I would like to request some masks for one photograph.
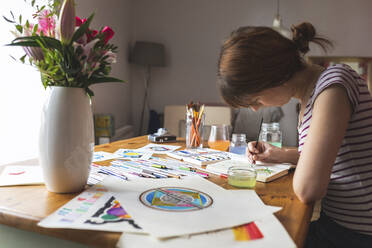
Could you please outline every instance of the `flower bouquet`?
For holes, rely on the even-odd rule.
[[[62,4],[58,0],[50,1],[48,5],[39,6],[32,0],[31,5],[37,9],[33,17],[36,22],[23,21],[21,16],[16,19],[11,11],[11,18],[4,17],[7,21],[14,24],[16,29],[13,33],[17,36],[8,46],[22,46],[26,54],[21,59],[22,63],[28,58],[31,65],[35,66],[41,72],[41,80],[45,88],[51,88],[43,108],[39,139],[39,161],[42,168],[45,184],[49,191],[60,193],[78,192],[85,187],[89,174],[93,155],[94,143],[93,116],[90,99],[93,93],[89,87],[94,84],[108,82],[123,82],[123,81],[109,76],[111,64],[116,62],[117,47],[109,43],[114,34],[113,30],[107,26],[95,31],[89,27],[93,17],[93,14],[87,19],[81,19],[75,15],[75,5],[74,0],[64,0]]]
[[[124,81],[108,76],[111,70],[111,64],[116,62],[116,57],[117,47],[108,43],[115,33],[108,25],[98,30],[88,28],[89,27],[94,15],[93,13],[88,19],[82,19],[75,15],[75,5],[74,0],[65,0],[62,5],[59,1],[53,1],[48,4],[41,7],[35,4],[35,0],[30,3],[36,10],[32,18],[38,22],[32,23],[27,20],[22,22],[22,16],[15,18],[12,12],[10,18],[4,17],[5,20],[15,25],[16,30],[12,32],[17,36],[8,46],[22,46],[26,54],[20,59],[23,63],[28,56],[30,64],[36,66],[41,74],[41,79],[44,87],[53,86],[73,87],[82,88],[92,97],[93,93],[89,88],[92,84],[108,82],[122,82]]]

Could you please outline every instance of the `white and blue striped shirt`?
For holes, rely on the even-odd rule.
[[[326,69],[320,76],[306,107],[302,121],[299,126],[299,153],[302,149],[311,123],[313,105],[317,97],[322,91],[328,87],[336,84],[344,87],[346,91],[352,107],[352,115],[348,125],[347,130],[333,166],[331,177],[326,196],[322,199],[322,210],[337,223],[348,228],[361,233],[372,235],[372,98],[365,82],[358,74],[347,65],[337,64]]]

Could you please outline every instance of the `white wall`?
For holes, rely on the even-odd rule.
[[[203,102],[222,102],[216,87],[216,65],[220,47],[223,41],[233,29],[245,25],[262,25],[271,26],[273,18],[276,12],[276,0],[156,0],[133,0],[133,6],[134,16],[133,20],[134,30],[133,40],[144,40],[164,43],[166,48],[167,67],[161,68],[154,68],[150,90],[150,106],[160,113],[166,104],[185,104],[192,100],[199,100]],[[335,48],[331,55],[372,56],[372,34],[370,30],[372,26],[372,17],[369,12],[372,8],[372,1],[366,0],[311,0],[282,0],[280,10],[285,26],[305,21],[313,23],[320,33],[335,41]],[[143,86],[141,74],[138,67],[133,67],[131,74],[132,87],[133,123],[138,124],[140,116],[140,109],[142,105]],[[316,55],[321,54],[319,49],[314,49],[311,54]]]
[[[110,113],[114,115],[116,128],[132,123],[131,116],[131,86],[129,82],[130,76],[130,71],[128,63],[128,48],[131,37],[132,18],[131,14],[132,4],[131,0],[76,0],[76,14],[82,18],[87,18],[91,13],[95,12],[95,16],[91,25],[91,29],[98,29],[104,26],[111,26],[115,33],[112,43],[118,46],[117,63],[113,65],[111,76],[127,81],[127,83],[111,83],[97,84],[91,87],[95,95],[93,99],[93,108],[94,113]]]

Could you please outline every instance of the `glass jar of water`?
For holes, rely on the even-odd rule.
[[[246,153],[247,148],[246,135],[244,134],[239,134],[235,133],[231,135],[233,136],[232,137],[229,149],[230,152],[233,153],[243,155],[247,154]]]
[[[280,130],[280,126],[279,123],[275,122],[273,123],[262,123],[261,131],[259,135],[259,140],[262,141],[263,141],[278,147],[281,148],[282,146],[282,134]]]

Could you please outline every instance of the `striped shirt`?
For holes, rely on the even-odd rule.
[[[322,210],[337,223],[352,230],[366,234],[372,235],[372,99],[365,82],[358,74],[347,65],[337,64],[326,69],[320,76],[305,109],[304,115],[298,129],[299,135],[299,152],[302,151],[311,122],[313,105],[317,97],[321,94],[323,90],[332,85],[340,85],[344,87],[346,91],[352,107],[352,114],[343,140],[332,169],[331,177],[326,196],[322,200]]]

